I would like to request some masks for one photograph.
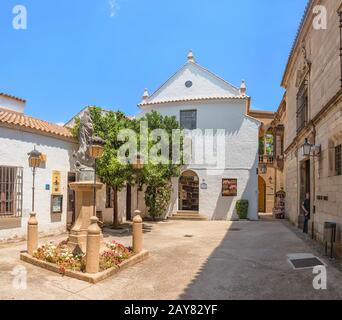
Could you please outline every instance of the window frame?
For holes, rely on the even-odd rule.
[[[112,209],[113,207],[114,193],[113,188],[106,184],[106,201],[105,205],[106,209]]]
[[[342,144],[338,144],[340,145],[335,146],[335,154],[334,158],[335,170],[335,176],[342,176]]]
[[[297,133],[298,133],[307,126],[308,122],[309,104],[309,95],[308,84],[308,80],[304,80],[300,86],[299,87],[297,94],[296,118],[297,122]]]
[[[189,130],[193,130],[197,129],[197,110],[195,109],[191,109],[187,110],[180,110],[180,124],[182,127],[183,128]],[[187,113],[192,113],[195,115],[193,116],[189,116],[185,117],[185,118],[190,119],[191,124],[191,128],[184,126],[185,120],[184,122],[184,114],[186,114]]]
[[[0,218],[17,217],[22,217],[23,207],[23,167],[8,166],[0,165]]]

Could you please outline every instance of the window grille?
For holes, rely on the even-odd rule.
[[[339,146],[335,147],[335,172],[336,176],[341,176],[342,174],[342,145],[337,145]]]
[[[299,132],[307,125],[308,121],[308,88],[307,81],[304,81],[300,88],[299,89],[297,96],[297,132]]]
[[[197,127],[197,111],[195,110],[183,110],[185,111],[180,111],[180,122],[181,126],[185,129],[191,130],[195,130]]]
[[[0,166],[0,217],[21,217],[22,215],[23,175],[23,168],[17,167]]]

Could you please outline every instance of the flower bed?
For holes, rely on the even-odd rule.
[[[86,258],[85,254],[74,254],[68,247],[68,241],[63,241],[59,243],[51,242],[44,245],[39,248],[33,253],[33,257],[41,261],[56,264],[59,268],[60,272],[63,274],[68,270],[85,273],[86,267]],[[100,271],[104,271],[111,268],[117,267],[124,261],[128,259],[134,254],[130,247],[126,247],[114,240],[106,244],[106,249],[100,255]]]

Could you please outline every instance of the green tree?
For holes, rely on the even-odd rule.
[[[176,164],[172,162],[172,144],[176,142],[171,140],[174,130],[180,130],[180,160],[182,160],[182,150],[183,142],[181,126],[175,117],[162,116],[161,114],[153,110],[152,112],[148,113],[135,124],[141,124],[142,120],[148,124],[148,132],[149,137],[154,129],[164,129],[168,134],[167,146],[169,151],[167,160],[166,158],[164,163],[155,163],[149,159],[145,164],[141,176],[141,182],[146,186],[145,199],[146,206],[148,207],[149,215],[154,219],[158,217],[164,213],[170,201],[172,187],[171,178],[179,176],[182,163]],[[149,152],[154,144],[161,141],[160,139],[156,142],[149,138],[148,145]]]
[[[133,183],[133,170],[131,165],[120,162],[117,157],[118,149],[125,143],[118,140],[117,137],[120,130],[125,129],[134,128],[134,123],[130,120],[121,112],[105,111],[99,107],[89,107],[94,128],[94,135],[98,136],[105,140],[104,151],[102,158],[97,161],[97,174],[103,183],[104,183],[113,190],[113,226],[118,227],[119,223],[118,214],[118,192],[122,190],[125,187],[126,183]],[[76,119],[75,126],[72,130],[75,137],[77,137],[79,128],[79,119]]]

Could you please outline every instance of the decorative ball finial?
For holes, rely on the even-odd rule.
[[[147,88],[144,89],[143,99],[144,101],[148,99],[149,97],[149,93]]]
[[[243,79],[240,87],[240,95],[242,96],[246,96],[246,85],[244,80]]]
[[[187,56],[189,62],[195,63],[195,58],[192,50],[190,50],[188,54],[188,58]]]

